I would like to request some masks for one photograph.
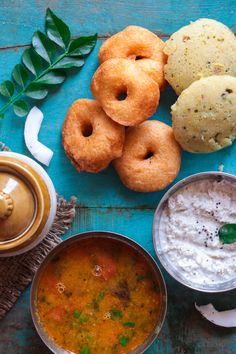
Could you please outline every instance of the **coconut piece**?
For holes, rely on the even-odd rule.
[[[202,315],[204,317],[211,322],[216,325],[229,328],[232,327],[236,327],[236,309],[229,310],[223,311],[217,311],[212,304],[204,305],[202,306],[198,306],[195,302],[195,307]]]
[[[49,166],[51,160],[53,155],[53,151],[44,145],[38,140],[38,136],[43,119],[43,114],[35,105],[30,111],[26,119],[24,131],[24,136],[26,145],[31,154],[33,155],[35,159],[44,164],[47,166]]]

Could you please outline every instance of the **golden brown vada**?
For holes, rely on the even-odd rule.
[[[157,82],[162,89],[165,83],[164,74],[164,66],[167,58],[163,51],[164,43],[159,37],[150,31],[140,26],[128,26],[122,31],[112,36],[104,42],[99,51],[99,59],[100,63],[112,58],[123,58],[132,60],[143,70]]]
[[[110,119],[103,110],[97,101],[88,99],[79,99],[74,102],[68,111],[63,125],[62,136],[63,145],[66,153],[73,164],[79,172],[84,171],[96,173],[106,168],[111,161],[112,160],[121,156],[122,152],[125,135],[124,127],[121,126]]]
[[[135,62],[127,59],[109,59],[99,66],[92,79],[91,86],[91,91],[108,116],[121,125],[130,126],[136,125],[144,121],[154,114],[157,108],[159,101],[160,93],[158,84],[143,71],[135,65]]]
[[[114,161],[113,164],[121,180],[125,186],[135,191],[142,192],[152,192],[162,190],[172,182],[176,177],[179,171],[181,162],[181,152],[180,147],[176,141],[171,127],[159,121],[152,120],[143,123],[135,127],[131,127],[127,129],[124,147],[122,156]]]

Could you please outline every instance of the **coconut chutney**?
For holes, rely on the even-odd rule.
[[[187,281],[202,285],[210,285],[222,283],[235,278],[236,274],[236,243],[224,245],[219,241],[218,231],[221,226],[226,223],[236,223],[236,184],[224,179],[216,180],[208,179],[204,179],[187,184],[172,195],[168,200],[161,217],[159,231],[160,233],[161,251],[172,265]]]

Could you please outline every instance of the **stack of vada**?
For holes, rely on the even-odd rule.
[[[104,42],[99,51],[99,59],[100,65],[92,78],[91,90],[96,100],[82,99],[75,101],[68,111],[62,130],[62,138],[65,151],[71,161],[78,171],[99,172],[108,166],[111,161],[124,185],[135,191],[142,192],[152,192],[161,190],[170,184],[176,177],[179,171],[181,162],[181,150],[174,137],[172,128],[165,124],[155,120],[147,121],[156,111],[159,103],[160,91],[165,87],[164,68],[166,57],[164,53],[164,43],[158,36],[144,28],[136,26],[129,26],[122,31],[114,35]]]

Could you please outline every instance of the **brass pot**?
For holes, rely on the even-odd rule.
[[[0,152],[0,257],[18,255],[31,249],[37,245],[46,235],[50,229],[54,220],[56,212],[56,193],[51,180],[43,168],[37,163],[31,159],[23,155],[10,152]]]

